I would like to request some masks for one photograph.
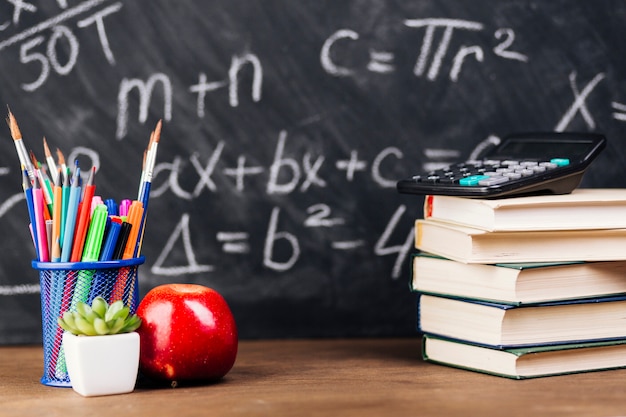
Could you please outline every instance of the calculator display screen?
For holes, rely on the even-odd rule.
[[[584,139],[567,141],[531,140],[526,139],[522,140],[510,139],[505,141],[491,153],[489,155],[490,158],[499,159],[538,159],[549,160],[552,158],[569,158],[573,160],[577,160],[585,157],[593,145],[593,141]]]

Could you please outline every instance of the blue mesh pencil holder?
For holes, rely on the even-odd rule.
[[[62,342],[63,330],[58,326],[57,319],[67,311],[74,311],[78,302],[85,302],[90,304],[95,297],[101,296],[109,303],[121,300],[130,308],[131,314],[135,314],[139,301],[138,278],[138,268],[146,259],[142,256],[134,259],[96,262],[44,262],[32,261],[32,267],[39,271],[41,292],[42,321],[44,360],[44,373],[40,382],[45,385],[61,387],[71,387],[71,382],[67,373]]]

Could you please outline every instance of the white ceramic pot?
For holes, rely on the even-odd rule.
[[[77,336],[65,331],[63,338],[63,343],[68,373],[72,387],[76,392],[86,397],[128,393],[134,390],[138,372],[140,343],[139,334],[135,332],[114,335],[94,336]]]

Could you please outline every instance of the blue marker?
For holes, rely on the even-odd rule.
[[[106,199],[104,203],[107,207],[108,212],[109,216],[117,216],[118,214],[118,207],[117,202],[113,199],[108,198],[110,199]]]
[[[115,249],[116,244],[120,233],[121,227],[121,223],[111,221],[107,232],[105,238],[100,256],[100,261],[108,261],[112,260]]]

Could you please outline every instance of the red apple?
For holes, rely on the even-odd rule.
[[[165,284],[154,288],[147,293],[138,306],[137,314],[142,320],[142,325],[137,331],[140,336],[140,371],[149,378],[173,382],[207,380],[216,380],[227,374],[235,363],[238,347],[238,336],[235,320],[225,300],[217,291],[201,285],[189,284]]]

